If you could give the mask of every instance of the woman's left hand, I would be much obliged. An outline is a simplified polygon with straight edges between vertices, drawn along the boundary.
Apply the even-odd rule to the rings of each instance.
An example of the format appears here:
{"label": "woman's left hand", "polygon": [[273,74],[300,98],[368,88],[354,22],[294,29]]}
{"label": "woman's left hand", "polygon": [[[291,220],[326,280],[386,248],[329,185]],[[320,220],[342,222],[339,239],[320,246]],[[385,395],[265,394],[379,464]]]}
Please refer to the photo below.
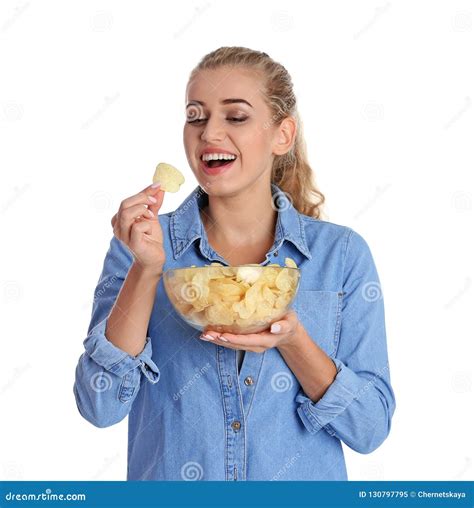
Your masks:
{"label": "woman's left hand", "polygon": [[290,310],[279,320],[273,323],[270,329],[258,333],[254,333],[239,335],[227,333],[220,333],[210,329],[204,331],[200,338],[231,349],[236,349],[256,352],[261,353],[271,348],[289,344],[294,342],[301,325],[295,310]]}

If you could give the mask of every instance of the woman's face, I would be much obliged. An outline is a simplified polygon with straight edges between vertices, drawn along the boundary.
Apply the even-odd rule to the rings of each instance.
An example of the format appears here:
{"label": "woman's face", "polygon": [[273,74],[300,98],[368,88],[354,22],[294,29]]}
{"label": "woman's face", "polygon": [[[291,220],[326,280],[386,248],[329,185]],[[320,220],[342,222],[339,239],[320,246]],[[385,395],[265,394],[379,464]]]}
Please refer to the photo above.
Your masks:
{"label": "woman's face", "polygon": [[[261,91],[262,81],[252,72],[247,69],[223,67],[215,70],[202,71],[189,83],[186,92],[186,122],[184,127],[183,138],[187,160],[199,183],[210,194],[218,195],[238,191],[261,179],[266,183],[270,181],[270,174],[274,155],[281,152],[281,128],[272,121],[272,112],[265,102]],[[202,160],[209,158],[216,158],[218,154],[226,154],[226,160]],[[236,157],[230,161],[231,155]]]}

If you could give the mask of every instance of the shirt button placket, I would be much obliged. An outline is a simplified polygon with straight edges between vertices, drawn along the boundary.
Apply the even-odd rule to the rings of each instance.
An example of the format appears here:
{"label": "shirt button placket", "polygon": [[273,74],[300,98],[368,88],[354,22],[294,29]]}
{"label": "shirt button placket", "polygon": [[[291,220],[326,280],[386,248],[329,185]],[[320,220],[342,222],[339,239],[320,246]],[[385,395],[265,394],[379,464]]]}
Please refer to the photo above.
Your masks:
{"label": "shirt button placket", "polygon": [[240,431],[241,427],[241,422],[236,420],[237,421],[233,421],[231,425],[232,429],[236,432]]}
{"label": "shirt button placket", "polygon": [[241,388],[239,384],[239,378],[234,378],[231,373],[235,368],[235,356],[232,350],[219,346],[218,353],[218,357],[221,372],[220,379],[222,391],[224,398],[224,417],[226,421],[226,454],[225,458],[226,468],[226,479],[231,481],[244,480],[246,475],[245,470],[245,418],[241,404]]}

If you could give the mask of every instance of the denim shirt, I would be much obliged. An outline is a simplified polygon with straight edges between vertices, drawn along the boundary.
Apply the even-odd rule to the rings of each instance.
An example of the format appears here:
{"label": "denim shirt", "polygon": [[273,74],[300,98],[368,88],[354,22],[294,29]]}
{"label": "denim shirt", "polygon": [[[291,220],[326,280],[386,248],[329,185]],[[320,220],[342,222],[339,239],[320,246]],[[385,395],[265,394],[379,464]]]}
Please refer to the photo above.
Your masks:
{"label": "denim shirt", "polygon": [[[336,377],[320,400],[314,402],[306,394],[276,347],[261,353],[246,351],[239,374],[236,350],[199,340],[200,332],[186,324],[175,311],[165,293],[162,280],[158,283],[144,350],[134,358],[114,345],[104,336],[107,319],[133,260],[131,253],[121,241],[112,237],[95,292],[90,325],[76,370],[74,393],[79,413],[96,427],[108,427],[128,417],[128,480],[347,480],[347,474],[341,441],[357,452],[366,454],[376,449],[388,436],[395,407],[395,398],[390,382],[383,299],[379,278],[370,249],[361,235],[347,227],[300,214],[280,187],[272,184],[272,195],[278,214],[273,244],[261,265],[272,263],[284,264],[285,257],[293,258],[302,272],[299,289],[291,306],[311,338],[333,361],[337,369]],[[214,262],[229,265],[210,245],[198,211],[208,198],[199,185],[175,211],[157,215],[163,231],[166,259],[165,270],[193,265],[202,266]]]}

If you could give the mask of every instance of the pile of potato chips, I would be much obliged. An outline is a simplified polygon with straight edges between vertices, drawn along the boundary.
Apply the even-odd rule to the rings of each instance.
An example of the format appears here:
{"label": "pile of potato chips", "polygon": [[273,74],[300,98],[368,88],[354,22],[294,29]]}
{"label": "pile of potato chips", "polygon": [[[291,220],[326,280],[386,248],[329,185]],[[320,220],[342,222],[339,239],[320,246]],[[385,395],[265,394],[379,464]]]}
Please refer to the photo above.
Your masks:
{"label": "pile of potato chips", "polygon": [[200,268],[193,266],[186,268],[166,271],[164,277],[164,283],[167,294],[176,309],[189,324],[199,329],[207,328],[222,332],[237,333],[255,333],[268,327],[270,323],[280,318],[285,312],[295,295],[299,284],[300,272],[292,258],[285,258],[285,268],[275,263],[264,266],[253,264],[231,267],[215,263]]}

